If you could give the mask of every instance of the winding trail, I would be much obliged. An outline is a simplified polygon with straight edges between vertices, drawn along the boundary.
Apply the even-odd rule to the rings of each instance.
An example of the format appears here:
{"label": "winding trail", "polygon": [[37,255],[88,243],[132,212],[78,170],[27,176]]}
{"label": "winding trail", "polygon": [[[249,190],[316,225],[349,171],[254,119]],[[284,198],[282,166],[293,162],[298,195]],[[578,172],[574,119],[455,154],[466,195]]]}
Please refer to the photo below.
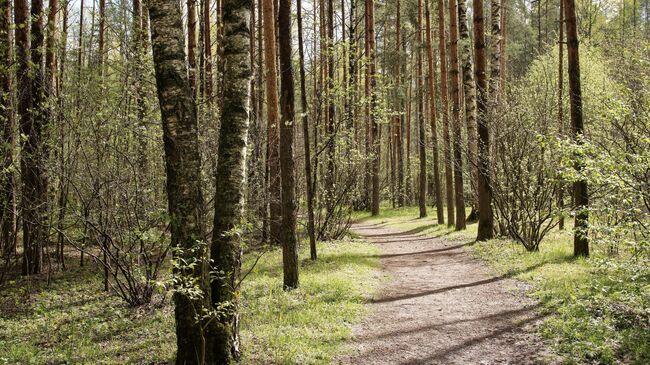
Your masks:
{"label": "winding trail", "polygon": [[491,276],[484,264],[468,255],[464,247],[472,243],[453,242],[442,237],[433,238],[419,235],[417,229],[400,233],[381,224],[360,223],[353,226],[353,230],[379,246],[381,263],[390,280],[369,304],[373,313],[354,328],[353,350],[347,355],[337,360],[337,364],[394,364],[398,365],[433,364],[544,364],[554,363],[543,342],[534,330],[542,318],[534,302],[523,294],[527,284],[508,278]]}

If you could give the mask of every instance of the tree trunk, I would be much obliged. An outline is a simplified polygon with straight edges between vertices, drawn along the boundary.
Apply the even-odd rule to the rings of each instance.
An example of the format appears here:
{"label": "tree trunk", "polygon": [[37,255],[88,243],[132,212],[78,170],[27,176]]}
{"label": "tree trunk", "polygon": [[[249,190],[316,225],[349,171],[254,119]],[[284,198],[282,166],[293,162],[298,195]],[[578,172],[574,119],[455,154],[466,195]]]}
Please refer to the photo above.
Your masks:
{"label": "tree trunk", "polygon": [[203,0],[203,10],[204,32],[203,38],[204,66],[205,71],[204,76],[205,79],[204,94],[208,106],[212,105],[212,92],[213,88],[212,71],[212,51],[211,30],[210,13],[211,9],[209,0]]}
{"label": "tree trunk", "polygon": [[417,38],[417,94],[418,120],[419,136],[418,140],[419,154],[419,194],[418,198],[419,208],[419,215],[421,219],[427,216],[426,205],[426,184],[427,180],[426,165],[426,147],[424,111],[423,85],[422,54],[423,43],[422,40],[422,0],[418,0]]}
{"label": "tree trunk", "polygon": [[437,216],[437,220],[438,224],[444,224],[444,211],[442,197],[442,190],[440,184],[439,159],[437,124],[437,119],[435,95],[435,61],[433,51],[433,46],[431,30],[430,11],[429,1],[427,0],[425,5],[426,13],[426,44],[427,52],[428,80],[429,96],[430,120],[432,136],[433,170],[434,194]]}
{"label": "tree trunk", "polygon": [[171,224],[171,242],[175,250],[176,258],[197,264],[194,268],[184,267],[175,269],[175,275],[183,282],[195,279],[199,289],[205,293],[203,298],[192,298],[181,290],[174,293],[177,346],[176,364],[204,364],[206,350],[203,326],[194,318],[204,309],[210,309],[209,298],[209,288],[205,264],[206,252],[205,246],[196,242],[203,242],[205,238],[202,191],[201,187],[200,158],[196,109],[189,83],[184,51],[185,43],[181,19],[181,11],[179,2],[174,0],[152,0],[148,2],[151,22],[151,36],[156,80],[163,127],[167,181],[168,206]]}
{"label": "tree trunk", "polygon": [[[189,80],[193,98],[196,94],[196,27],[197,21],[196,4],[196,0],[187,0],[186,4],[187,8],[187,37],[188,41],[187,46],[188,52],[187,57],[189,70]],[[138,11],[134,4],[134,12]]]}
{"label": "tree trunk", "polygon": [[483,0],[473,0],[474,45],[475,59],[475,69],[477,96],[478,151],[477,155],[478,171],[478,183],[479,217],[477,240],[481,241],[493,238],[493,214],[491,205],[492,199],[492,194],[490,178],[490,162],[488,110],[485,45],[485,38]]}
{"label": "tree trunk", "polygon": [[[47,244],[48,237],[47,232],[47,186],[46,165],[48,152],[46,142],[47,121],[44,114],[45,110],[44,95],[45,97],[43,67],[42,69],[44,36],[43,7],[42,0],[32,0],[30,15],[32,21],[31,26],[31,44],[29,48],[32,68],[28,62],[22,63],[27,60],[21,49],[19,53],[19,81],[30,83],[30,91],[23,101],[25,109],[18,107],[21,114],[20,133],[27,137],[22,141],[21,152],[21,170],[23,185],[22,199],[23,211],[23,239],[24,251],[22,272],[26,275],[40,273],[42,269],[43,253],[43,244]],[[16,1],[16,19],[17,29],[21,24],[27,28],[28,22],[26,6],[22,1]],[[16,31],[17,49],[23,48],[24,30]]]}
{"label": "tree trunk", "polygon": [[[66,174],[69,174],[67,167],[66,159],[64,153],[65,138],[66,134],[64,124],[59,124],[59,163],[61,176],[60,183],[58,201],[58,213],[57,222],[59,231],[57,235],[58,258],[62,268],[65,269],[64,244],[63,222],[65,217],[67,204],[68,190],[69,192]],[[61,43],[59,46],[60,53],[59,72],[59,78],[56,84],[57,91],[57,95],[61,95],[61,91],[65,78],[65,70],[67,50],[68,18],[68,1],[65,1],[63,7],[62,32]],[[64,101],[63,98],[58,98],[58,107],[62,110]]]}
{"label": "tree trunk", "polygon": [[[563,75],[564,45],[564,2],[560,0],[559,8],[559,39],[558,46],[559,50],[558,59],[558,132],[561,137],[564,135],[564,122],[563,99],[564,79]],[[563,211],[564,208],[564,187],[560,186],[558,190],[558,208]],[[564,216],[562,213],[559,218],[558,227],[560,230],[564,230]]]}
{"label": "tree trunk", "polygon": [[395,68],[396,90],[396,104],[395,108],[400,114],[395,117],[395,144],[396,154],[397,176],[397,203],[399,207],[404,207],[404,200],[404,152],[403,143],[404,133],[403,129],[404,119],[402,107],[403,103],[401,92],[402,88],[402,81],[401,70],[402,66],[401,57],[401,17],[400,0],[396,0],[396,19],[395,48],[397,52],[397,58]]}
{"label": "tree trunk", "polygon": [[[579,56],[579,43],[577,33],[575,4],[575,0],[565,0],[564,7],[566,24],[568,63],[569,86],[571,129],[572,137],[577,144],[583,144],[584,129],[582,107]],[[573,190],[576,213],[575,218],[574,247],[574,256],[589,256],[588,224],[588,213],[587,211],[589,202],[587,182],[584,180],[574,181]],[[583,162],[577,161],[574,168],[580,173],[584,167]]]}
{"label": "tree trunk", "polygon": [[[48,23],[48,33],[46,50],[45,71],[46,72],[45,79],[46,84],[45,87],[46,97],[50,97],[54,96],[56,71],[56,61],[55,57],[56,53],[56,45],[58,40],[57,27],[57,17],[59,9],[58,4],[58,0],[49,0]],[[103,41],[101,30],[103,25],[100,19],[100,48]],[[102,3],[106,0],[100,0],[100,15],[102,11]],[[52,112],[50,109],[50,116]]]}
{"label": "tree trunk", "polygon": [[291,0],[280,0],[278,12],[279,22],[279,46],[281,73],[281,99],[280,156],[282,195],[282,229],[283,235],[282,240],[284,283],[284,289],[292,289],[297,287],[299,282],[298,273],[298,257],[296,231],[295,174],[294,168],[293,143],[295,113],[294,108],[294,85],[291,46]]}
{"label": "tree trunk", "polygon": [[[132,39],[131,39],[134,58],[133,70],[134,90],[136,106],[136,120],[134,124],[138,125],[138,129],[134,132],[137,143],[137,164],[138,168],[137,179],[138,186],[146,186],[149,180],[148,143],[146,113],[146,104],[144,88],[145,82],[145,58],[143,22],[143,15],[142,2],[139,0],[133,0]],[[145,196],[147,188],[137,196],[138,204],[137,211],[139,215],[144,216],[148,200]],[[192,96],[195,97],[195,84],[190,83],[193,92]],[[193,77],[192,68],[195,67],[190,64],[190,77]]]}
{"label": "tree trunk", "polygon": [[266,66],[266,87],[267,111],[268,125],[267,129],[268,137],[268,155],[267,162],[269,166],[269,178],[268,182],[269,194],[270,218],[270,238],[272,243],[279,243],[282,237],[281,224],[281,182],[280,177],[279,134],[278,100],[277,89],[277,61],[275,35],[275,25],[273,5],[273,0],[261,0],[263,3],[263,23],[264,45],[264,55]]}
{"label": "tree trunk", "polygon": [[455,224],[456,230],[466,229],[465,208],[463,190],[462,146],[462,140],[460,114],[460,88],[458,50],[458,8],[456,0],[449,0],[450,34],[451,90],[454,145],[453,157],[454,169],[454,183],[456,215]]}
{"label": "tree trunk", "polygon": [[[84,19],[84,0],[81,0],[79,7],[79,34],[77,48],[77,81],[81,86],[81,80],[83,76],[83,65],[84,43],[83,39]],[[84,238],[81,244],[81,251],[79,257],[79,266],[84,267],[84,259],[85,251],[84,247],[86,242],[86,231],[89,229],[87,224],[90,207],[86,206],[84,213]],[[77,94],[75,97],[75,111],[77,115],[77,120],[83,120],[83,111],[81,107],[81,88],[77,88]],[[62,206],[67,203],[63,202]]]}
{"label": "tree trunk", "polygon": [[500,0],[491,0],[491,24],[490,51],[491,55],[490,66],[489,93],[492,105],[490,113],[493,119],[496,119],[496,112],[498,109],[498,102],[500,75],[501,69],[500,67],[501,31],[500,27],[501,23],[501,18]]}
{"label": "tree trunk", "polygon": [[438,0],[439,34],[440,71],[441,81],[441,92],[443,115],[445,170],[446,191],[447,213],[447,225],[451,227],[455,225],[454,195],[453,190],[452,164],[450,130],[449,130],[448,80],[447,67],[445,21],[444,8],[444,0]]}
{"label": "tree trunk", "polygon": [[309,123],[307,102],[306,81],[304,61],[303,27],[302,18],[302,5],[301,0],[297,0],[298,45],[299,51],[299,56],[301,99],[301,106],[302,118],[305,167],[306,188],[307,202],[307,210],[308,216],[307,227],[310,244],[310,257],[313,261],[317,259],[317,251],[315,234],[314,213],[313,201],[314,199],[314,193],[312,189],[312,177],[311,154],[309,134]]}
{"label": "tree trunk", "polygon": [[328,215],[333,214],[335,194],[335,175],[336,171],[335,166],[336,135],[335,124],[335,101],[334,78],[335,65],[334,64],[334,19],[333,14],[334,12],[332,0],[327,0],[327,15],[327,87],[326,100],[328,105],[326,126],[327,150],[327,169],[325,177],[325,184],[326,194],[325,199]]}
{"label": "tree trunk", "polygon": [[[501,100],[504,100],[505,93],[506,75],[506,58],[507,36],[507,7],[506,0],[501,0],[501,32],[500,55],[500,74],[501,78],[499,86]],[[560,4],[562,1],[560,0]]]}
{"label": "tree trunk", "polygon": [[[98,46],[98,66],[100,74],[100,88],[101,92],[104,92],[104,67],[105,35],[105,0],[99,0],[99,23]],[[108,241],[105,236],[102,240],[103,267],[104,273],[103,277],[104,281],[104,291],[109,292],[109,257],[108,252],[110,248]],[[100,156],[98,153],[98,167],[101,162]],[[63,219],[58,223],[62,226]],[[103,210],[100,214],[103,216]],[[65,204],[59,204],[62,206]]]}
{"label": "tree trunk", "polygon": [[13,100],[13,82],[11,68],[13,61],[13,40],[11,28],[11,0],[0,0],[0,108],[3,112],[0,118],[3,127],[0,138],[0,155],[2,155],[2,172],[0,176],[0,255],[8,257],[15,251],[14,233],[16,224],[15,189],[15,178],[11,168],[14,162],[13,156],[15,144],[14,135],[15,120]]}
{"label": "tree trunk", "polygon": [[237,307],[240,294],[239,286],[241,263],[241,243],[238,235],[230,233],[242,224],[245,176],[245,165],[248,129],[250,93],[249,82],[251,75],[250,61],[248,55],[250,40],[249,21],[250,1],[223,0],[223,27],[224,71],[223,78],[225,86],[220,120],[221,124],[216,179],[215,209],[211,253],[213,264],[212,270],[224,272],[228,275],[219,277],[211,283],[213,307],[217,308],[229,303],[233,305],[234,311],[220,318],[215,338],[216,342],[214,347],[216,364],[230,363],[239,358],[238,320]]}
{"label": "tree trunk", "polygon": [[371,214],[375,216],[379,214],[380,193],[380,155],[379,132],[379,122],[376,118],[375,114],[376,110],[377,98],[375,91],[376,82],[375,75],[375,41],[374,18],[374,0],[365,0],[366,22],[366,28],[368,48],[367,59],[368,57],[367,75],[369,83],[370,99],[370,113],[369,113],[371,129],[372,174]]}
{"label": "tree trunk", "polygon": [[463,91],[465,106],[464,115],[466,120],[467,136],[467,158],[469,166],[471,181],[470,187],[472,191],[472,211],[478,208],[478,195],[477,191],[478,183],[478,173],[476,157],[477,151],[476,98],[476,93],[472,60],[472,49],[467,20],[467,12],[465,0],[458,1],[458,12],[460,43],[460,56],[462,65]]}

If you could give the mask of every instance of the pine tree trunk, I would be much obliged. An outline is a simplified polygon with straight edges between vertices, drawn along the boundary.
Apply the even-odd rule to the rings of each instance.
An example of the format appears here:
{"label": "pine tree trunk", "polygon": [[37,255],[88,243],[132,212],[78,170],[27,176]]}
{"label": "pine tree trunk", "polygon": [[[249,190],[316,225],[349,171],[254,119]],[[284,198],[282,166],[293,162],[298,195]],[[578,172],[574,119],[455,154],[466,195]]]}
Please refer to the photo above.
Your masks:
{"label": "pine tree trunk", "polygon": [[419,136],[418,140],[420,169],[419,170],[419,194],[418,198],[419,208],[419,215],[421,219],[427,216],[426,205],[426,185],[427,181],[426,162],[426,140],[425,136],[426,132],[425,127],[424,113],[423,82],[422,57],[423,42],[422,39],[422,0],[418,0],[417,38],[417,93],[418,121]]}
{"label": "pine tree trunk", "polygon": [[439,167],[439,159],[437,121],[435,93],[435,61],[433,51],[433,46],[430,16],[430,8],[429,1],[427,0],[425,5],[426,11],[426,38],[428,77],[430,120],[432,135],[433,172],[434,191],[434,195],[438,224],[444,224],[444,212]]}
{"label": "pine tree trunk", "polygon": [[487,83],[486,72],[485,37],[483,0],[473,0],[474,45],[475,59],[475,70],[477,94],[477,115],[478,137],[478,150],[477,154],[478,172],[479,218],[477,240],[481,241],[491,239],[493,235],[494,226],[492,209],[491,205],[492,199],[492,194],[490,178],[490,153],[489,136]]}
{"label": "pine tree trunk", "polygon": [[263,4],[263,24],[264,46],[264,57],[266,65],[266,82],[265,87],[266,91],[268,127],[267,126],[268,140],[268,156],[267,161],[269,168],[269,177],[268,181],[270,214],[270,238],[272,243],[279,243],[282,236],[281,227],[281,190],[279,146],[279,127],[277,81],[277,61],[275,35],[275,25],[273,5],[273,0],[262,0]]}
{"label": "pine tree trunk", "polygon": [[461,124],[460,115],[460,88],[458,49],[458,9],[456,0],[449,0],[450,33],[451,91],[452,105],[453,133],[454,137],[453,164],[454,177],[455,205],[456,211],[455,224],[456,230],[461,230],[466,228],[464,199],[463,192],[462,144]]}
{"label": "pine tree trunk", "polygon": [[451,141],[450,136],[448,109],[449,111],[448,94],[448,81],[446,47],[446,41],[445,18],[444,12],[445,8],[444,4],[444,0],[438,0],[439,47],[440,59],[441,92],[443,115],[444,154],[445,164],[446,199],[447,207],[447,225],[451,227],[455,225],[454,192],[452,170]]}
{"label": "pine tree trunk", "polygon": [[404,198],[404,149],[403,145],[404,133],[403,127],[404,121],[404,117],[402,111],[403,102],[401,93],[402,91],[402,81],[401,70],[402,66],[401,43],[401,17],[400,0],[396,0],[396,11],[397,15],[396,20],[396,35],[395,46],[398,53],[395,72],[397,93],[396,100],[397,103],[396,108],[401,113],[396,117],[395,128],[395,142],[396,140],[395,147],[397,151],[397,184],[398,206],[403,207],[405,203]]}
{"label": "pine tree trunk", "polygon": [[[564,0],[565,21],[567,40],[569,87],[570,107],[571,127],[572,137],[577,144],[583,144],[584,129],[582,109],[582,102],[580,76],[579,53],[579,43],[577,33],[575,0]],[[577,180],[573,186],[573,190],[576,213],[575,218],[574,247],[574,256],[589,256],[588,223],[588,212],[587,212],[589,201],[587,181],[583,180]],[[574,168],[579,172],[585,167],[581,161],[577,161]]]}
{"label": "pine tree trunk", "polygon": [[294,162],[293,142],[295,115],[294,106],[294,85],[291,46],[291,0],[280,0],[278,12],[279,22],[279,46],[281,75],[281,99],[280,154],[282,197],[282,233],[284,288],[289,289],[297,288],[299,283],[298,266],[298,257],[296,231],[295,175]]}
{"label": "pine tree trunk", "polygon": [[367,73],[369,84],[370,100],[369,121],[371,128],[372,176],[371,213],[374,217],[379,214],[380,193],[380,155],[379,132],[379,122],[375,115],[377,103],[375,69],[375,41],[374,18],[374,0],[365,0],[367,42],[368,44],[368,52],[367,56],[368,60]]}

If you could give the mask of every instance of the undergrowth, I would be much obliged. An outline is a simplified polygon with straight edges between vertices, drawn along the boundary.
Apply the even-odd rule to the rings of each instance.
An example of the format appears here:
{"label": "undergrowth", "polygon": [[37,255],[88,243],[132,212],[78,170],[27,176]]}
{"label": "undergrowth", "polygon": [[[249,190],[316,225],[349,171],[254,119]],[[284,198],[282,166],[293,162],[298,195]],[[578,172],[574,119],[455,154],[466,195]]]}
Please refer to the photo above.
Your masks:
{"label": "undergrowth", "polygon": [[[169,297],[161,307],[130,309],[117,297],[102,291],[102,278],[94,268],[86,266],[55,274],[49,287],[43,278],[19,278],[0,291],[0,364],[161,364],[173,361],[176,345],[173,308]],[[281,252],[277,250],[264,254],[242,285],[241,324],[243,364],[324,364],[344,349],[344,341],[351,336],[351,324],[360,319],[365,311],[363,303],[373,292],[381,279],[375,247],[358,240],[347,240],[340,242],[319,244],[319,260],[315,262],[308,261],[308,252],[301,252],[301,287],[289,293],[282,290]],[[243,271],[252,268],[256,255],[251,253],[244,260]]]}

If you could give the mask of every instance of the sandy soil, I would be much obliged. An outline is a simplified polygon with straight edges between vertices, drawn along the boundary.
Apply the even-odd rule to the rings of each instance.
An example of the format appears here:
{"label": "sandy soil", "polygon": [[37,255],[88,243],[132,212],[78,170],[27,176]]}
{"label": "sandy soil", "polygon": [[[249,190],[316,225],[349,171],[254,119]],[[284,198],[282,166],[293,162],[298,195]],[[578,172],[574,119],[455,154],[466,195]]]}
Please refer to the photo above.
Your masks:
{"label": "sandy soil", "polygon": [[380,258],[384,271],[392,278],[369,304],[373,313],[354,328],[353,350],[347,355],[336,360],[337,364],[542,364],[556,363],[535,331],[542,317],[533,301],[524,295],[525,284],[515,280],[491,275],[485,265],[468,254],[464,247],[470,243],[455,242],[443,238],[431,238],[384,228],[379,224],[362,223],[354,226],[353,230],[378,245],[381,250]]}

